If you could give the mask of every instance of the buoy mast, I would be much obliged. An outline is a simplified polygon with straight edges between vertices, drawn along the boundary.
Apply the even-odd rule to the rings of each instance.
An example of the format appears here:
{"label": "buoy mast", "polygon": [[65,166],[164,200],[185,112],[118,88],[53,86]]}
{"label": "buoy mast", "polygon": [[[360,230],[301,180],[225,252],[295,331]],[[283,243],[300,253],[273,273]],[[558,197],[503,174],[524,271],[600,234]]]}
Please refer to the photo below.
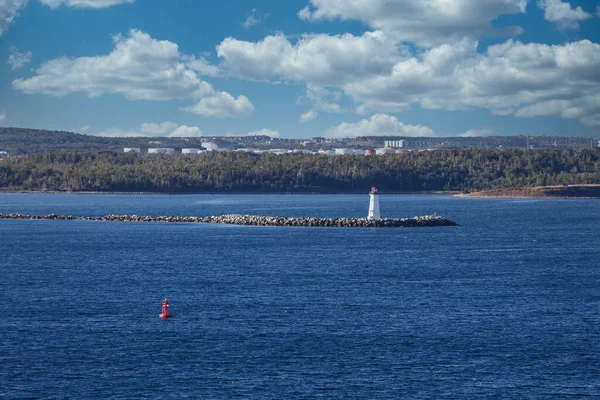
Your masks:
{"label": "buoy mast", "polygon": [[379,219],[381,218],[380,214],[379,201],[379,196],[377,188],[373,186],[371,189],[370,196],[370,202],[369,206],[368,219],[371,220],[375,219]]}

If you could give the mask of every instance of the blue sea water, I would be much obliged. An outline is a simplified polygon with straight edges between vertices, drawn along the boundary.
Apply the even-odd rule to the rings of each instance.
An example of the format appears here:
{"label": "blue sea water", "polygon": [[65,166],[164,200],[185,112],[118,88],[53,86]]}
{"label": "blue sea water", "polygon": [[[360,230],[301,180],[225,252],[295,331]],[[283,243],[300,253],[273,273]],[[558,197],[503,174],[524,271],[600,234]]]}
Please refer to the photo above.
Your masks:
{"label": "blue sea water", "polygon": [[[276,399],[319,398],[402,399],[537,398],[600,397],[600,201],[473,199],[428,195],[391,195],[380,198],[383,216],[406,217],[436,212],[460,223],[460,227],[387,229],[256,227],[195,224],[0,220],[0,398],[263,398]],[[365,216],[368,203],[367,195],[118,195],[0,194],[0,212],[51,213],[92,216],[113,213],[147,215],[217,215],[229,213],[293,216]],[[158,319],[162,298],[169,298],[174,319]]]}

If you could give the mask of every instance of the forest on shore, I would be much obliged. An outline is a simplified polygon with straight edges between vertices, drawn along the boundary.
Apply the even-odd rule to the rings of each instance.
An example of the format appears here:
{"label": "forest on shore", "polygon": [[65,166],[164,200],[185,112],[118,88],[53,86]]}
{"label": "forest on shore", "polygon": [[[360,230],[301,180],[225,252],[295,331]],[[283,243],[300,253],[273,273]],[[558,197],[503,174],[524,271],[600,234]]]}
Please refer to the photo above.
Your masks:
{"label": "forest on shore", "polygon": [[22,156],[0,160],[0,191],[44,191],[155,192],[191,193],[214,192],[313,192],[317,193],[364,192],[374,185],[384,192],[407,192],[452,191],[469,192],[503,188],[579,184],[600,184],[600,149],[582,149],[578,150],[440,150],[378,156],[331,156],[307,154],[256,154],[245,152],[212,152],[202,155],[145,155],[107,151],[93,152],[61,152]]}

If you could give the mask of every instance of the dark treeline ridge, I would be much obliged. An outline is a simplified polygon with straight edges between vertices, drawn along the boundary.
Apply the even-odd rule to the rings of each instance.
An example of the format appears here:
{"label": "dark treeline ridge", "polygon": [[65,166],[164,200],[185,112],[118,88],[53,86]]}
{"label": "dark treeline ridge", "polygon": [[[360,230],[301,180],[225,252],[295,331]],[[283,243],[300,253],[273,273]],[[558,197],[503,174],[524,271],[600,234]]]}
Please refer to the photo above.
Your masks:
{"label": "dark treeline ridge", "polygon": [[118,192],[359,192],[365,192],[373,185],[386,192],[471,191],[513,187],[600,183],[600,149],[583,149],[578,150],[441,150],[379,156],[333,156],[298,154],[255,154],[243,152],[214,152],[198,156],[171,156],[128,154],[113,152],[67,152],[32,155],[7,159],[0,162],[0,189],[15,191],[95,191]]}
{"label": "dark treeline ridge", "polygon": [[124,147],[149,147],[149,141],[159,140],[163,147],[181,147],[189,144],[200,145],[201,139],[197,138],[186,139],[178,138],[159,138],[137,137],[130,138],[116,137],[104,137],[81,134],[63,131],[55,131],[20,128],[0,128],[0,151],[6,151],[12,156],[16,155],[35,154],[64,151],[100,151],[105,150],[122,151]]}

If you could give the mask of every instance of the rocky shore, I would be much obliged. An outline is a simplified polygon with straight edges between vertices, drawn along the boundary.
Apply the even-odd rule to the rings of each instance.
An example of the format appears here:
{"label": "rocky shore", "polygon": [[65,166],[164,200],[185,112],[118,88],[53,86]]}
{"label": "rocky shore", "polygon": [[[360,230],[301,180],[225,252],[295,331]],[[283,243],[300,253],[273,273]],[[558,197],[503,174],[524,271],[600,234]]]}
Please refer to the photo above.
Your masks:
{"label": "rocky shore", "polygon": [[104,216],[92,217],[50,214],[46,215],[32,215],[16,213],[6,214],[0,214],[0,219],[47,220],[75,220],[98,221],[139,222],[200,223],[224,224],[258,226],[285,226],[308,227],[354,227],[358,228],[413,227],[456,226],[456,223],[441,216],[436,215],[418,216],[410,218],[386,218],[371,220],[364,218],[325,218],[303,217],[279,217],[232,214],[220,216],[199,217],[195,216],[154,216],[120,215],[111,214]]}

